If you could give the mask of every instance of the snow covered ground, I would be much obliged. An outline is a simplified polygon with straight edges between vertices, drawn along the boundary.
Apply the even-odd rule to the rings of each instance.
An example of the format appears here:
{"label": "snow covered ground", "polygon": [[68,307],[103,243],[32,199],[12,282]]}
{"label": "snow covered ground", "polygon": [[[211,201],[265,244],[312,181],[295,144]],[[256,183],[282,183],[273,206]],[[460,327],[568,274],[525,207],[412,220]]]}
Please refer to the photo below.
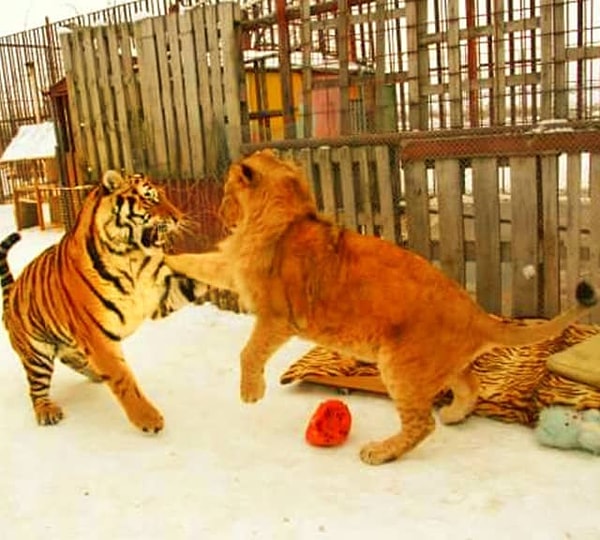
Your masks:
{"label": "snow covered ground", "polygon": [[[268,389],[264,400],[254,405],[243,405],[238,398],[238,355],[250,332],[253,318],[220,311],[210,305],[186,308],[163,321],[149,321],[124,344],[126,356],[145,392],[165,414],[167,428],[157,436],[144,435],[131,426],[107,388],[90,383],[61,365],[57,365],[52,396],[64,406],[66,417],[57,427],[37,427],[31,410],[23,370],[2,328],[0,334],[0,483],[0,530],[6,539],[264,539],[268,540],[323,539],[557,539],[600,540],[600,459],[586,453],[559,451],[538,446],[530,429],[474,417],[458,427],[439,427],[429,439],[402,460],[379,467],[365,466],[357,456],[362,443],[390,434],[399,427],[395,412],[387,398],[357,393],[343,397],[353,413],[353,427],[348,441],[338,448],[321,449],[307,445],[302,437],[309,417],[323,399],[338,396],[332,389],[308,385],[280,386],[279,375],[312,345],[294,339],[268,364]],[[38,251],[60,238],[60,232],[29,229],[8,259],[16,274]],[[12,207],[0,205],[0,237],[13,230]]]}

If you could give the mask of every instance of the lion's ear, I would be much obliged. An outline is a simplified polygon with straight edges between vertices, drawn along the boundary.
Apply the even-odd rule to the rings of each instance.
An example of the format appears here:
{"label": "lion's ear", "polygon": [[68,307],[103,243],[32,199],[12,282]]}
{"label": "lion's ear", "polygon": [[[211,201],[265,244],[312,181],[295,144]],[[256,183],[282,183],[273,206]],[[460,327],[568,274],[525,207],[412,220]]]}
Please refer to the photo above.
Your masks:
{"label": "lion's ear", "polygon": [[247,184],[251,184],[253,182],[254,178],[254,172],[249,166],[245,164],[241,164],[242,179],[243,178]]}

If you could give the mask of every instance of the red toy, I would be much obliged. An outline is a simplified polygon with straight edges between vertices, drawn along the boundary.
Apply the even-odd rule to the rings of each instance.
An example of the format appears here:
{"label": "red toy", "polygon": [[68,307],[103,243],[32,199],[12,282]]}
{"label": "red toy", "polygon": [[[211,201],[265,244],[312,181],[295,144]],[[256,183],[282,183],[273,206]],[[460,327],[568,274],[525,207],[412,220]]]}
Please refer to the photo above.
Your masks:
{"label": "red toy", "polygon": [[350,410],[344,402],[336,399],[332,399],[322,402],[312,416],[306,430],[305,435],[306,441],[311,444],[317,446],[335,446],[343,443],[346,439],[350,430],[352,420]]}

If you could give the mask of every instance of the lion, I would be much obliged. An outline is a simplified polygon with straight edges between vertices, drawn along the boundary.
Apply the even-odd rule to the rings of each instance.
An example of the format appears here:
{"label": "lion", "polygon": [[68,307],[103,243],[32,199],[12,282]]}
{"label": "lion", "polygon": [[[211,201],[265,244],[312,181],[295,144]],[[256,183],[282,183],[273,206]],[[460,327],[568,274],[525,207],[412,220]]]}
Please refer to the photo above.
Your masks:
{"label": "lion", "polygon": [[164,260],[174,271],[213,286],[237,292],[241,302],[256,316],[252,333],[241,353],[241,400],[251,403],[261,399],[265,393],[264,368],[269,358],[294,335],[333,350],[376,363],[387,390],[398,411],[402,426],[400,431],[384,440],[367,443],[360,451],[360,458],[367,464],[381,464],[399,458],[426,438],[434,430],[433,401],[441,390],[452,389],[453,401],[439,410],[440,420],[447,425],[461,422],[473,411],[478,395],[478,381],[470,366],[476,357],[492,347],[525,345],[553,337],[596,305],[597,297],[593,286],[581,281],[576,290],[577,305],[553,319],[527,327],[503,322],[485,312],[462,287],[422,257],[391,242],[338,227],[334,222],[319,214],[305,175],[296,163],[278,158],[271,150],[257,151],[230,166],[219,211],[224,224],[232,231],[212,253],[170,255]]}

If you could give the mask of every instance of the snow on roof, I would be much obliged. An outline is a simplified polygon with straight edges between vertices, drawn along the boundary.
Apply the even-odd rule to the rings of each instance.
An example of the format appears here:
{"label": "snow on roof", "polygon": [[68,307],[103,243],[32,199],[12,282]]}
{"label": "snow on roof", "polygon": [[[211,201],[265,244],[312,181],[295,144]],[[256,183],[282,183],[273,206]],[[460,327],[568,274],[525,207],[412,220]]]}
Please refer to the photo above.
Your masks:
{"label": "snow on roof", "polygon": [[56,153],[56,139],[54,126],[54,122],[41,122],[43,123],[20,126],[17,133],[8,145],[0,158],[0,162],[4,162],[24,160],[42,159],[55,157]]}

